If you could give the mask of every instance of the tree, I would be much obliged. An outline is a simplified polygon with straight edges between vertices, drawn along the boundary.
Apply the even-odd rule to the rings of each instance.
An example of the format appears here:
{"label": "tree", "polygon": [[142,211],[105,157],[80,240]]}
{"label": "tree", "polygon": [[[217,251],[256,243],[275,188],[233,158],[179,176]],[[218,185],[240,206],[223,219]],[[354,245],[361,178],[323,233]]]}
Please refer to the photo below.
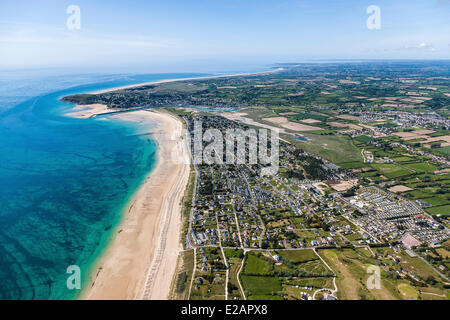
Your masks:
{"label": "tree", "polygon": [[431,275],[426,279],[426,283],[430,285],[435,285],[437,282],[435,278]]}

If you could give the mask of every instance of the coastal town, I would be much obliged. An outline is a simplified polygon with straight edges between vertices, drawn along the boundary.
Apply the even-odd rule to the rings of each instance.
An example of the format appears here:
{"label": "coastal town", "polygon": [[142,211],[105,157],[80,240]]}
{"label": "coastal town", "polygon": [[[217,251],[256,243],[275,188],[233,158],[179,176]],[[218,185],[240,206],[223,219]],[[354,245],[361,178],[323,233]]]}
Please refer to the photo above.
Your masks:
{"label": "coastal town", "polygon": [[[54,304],[76,302],[79,316],[117,314],[122,303],[134,304],[127,314],[141,308],[145,315],[176,319],[274,319],[312,314],[331,319],[339,313],[362,317],[367,313],[400,318],[426,310],[446,312],[450,296],[450,0],[321,0],[282,0],[62,1],[0,0],[0,300],[14,315],[31,309],[16,307],[35,299],[32,308],[43,306],[43,314],[49,313],[47,300]],[[90,307],[102,301],[113,301],[117,308]]]}
{"label": "coastal town", "polygon": [[[320,266],[316,266],[311,270],[303,271],[296,279],[301,278],[305,286],[293,285],[294,280],[286,281],[278,274],[283,283],[277,292],[271,291],[272,298],[277,297],[307,299],[336,299],[337,287],[327,282],[327,286],[316,286],[317,278],[334,279],[334,271],[321,261],[321,252],[334,248],[339,249],[367,250],[375,256],[371,246],[381,252],[385,250],[407,250],[408,254],[417,257],[410,249],[421,245],[437,246],[450,237],[448,229],[437,222],[417,204],[373,186],[357,188],[350,198],[332,188],[341,182],[354,181],[349,186],[354,188],[358,182],[351,171],[327,165],[326,161],[310,155],[283,141],[280,146],[280,175],[262,176],[258,174],[260,167],[253,165],[199,165],[195,167],[196,177],[193,197],[188,226],[184,241],[185,250],[194,250],[194,272],[190,292],[192,298],[217,294],[216,282],[222,282],[225,298],[243,299],[262,293],[245,289],[263,273],[248,271],[248,275],[235,276],[238,285],[229,287],[229,266],[232,260],[229,256],[239,254],[244,275],[249,268],[250,259],[259,259],[263,262],[283,266],[292,262],[285,254],[300,255],[295,262],[308,264],[315,258]],[[229,119],[212,116],[194,116],[185,114],[183,118],[187,124],[188,131],[193,132],[193,121],[200,121],[224,128],[232,126]],[[409,269],[402,269],[401,273],[419,282],[421,278]],[[302,167],[310,161],[316,162],[319,169],[302,171]],[[249,129],[243,124],[234,124],[241,129]],[[304,262],[301,256],[310,254],[309,258]],[[212,272],[216,276],[211,279]]]}
{"label": "coastal town", "polygon": [[[266,74],[179,81],[123,89],[118,91],[68,97],[67,101],[83,104],[100,103],[117,112],[163,108],[180,119],[186,130],[186,143],[192,155],[191,172],[183,203],[182,251],[179,256],[170,296],[174,299],[301,299],[305,300],[364,299],[443,299],[449,298],[450,252],[449,212],[450,136],[448,70],[444,68],[441,73],[429,74],[427,66],[417,71],[417,66],[391,66],[388,73],[383,66],[355,65],[291,65]],[[271,164],[250,161],[255,148],[249,135],[242,150],[233,144],[232,149],[241,161],[229,161],[226,154],[216,153],[217,145],[210,138],[200,140],[201,147],[214,162],[195,161],[197,122],[205,135],[210,129],[226,138],[229,130],[255,133],[262,129],[279,134],[277,168],[275,174],[262,174]],[[372,290],[365,282],[375,268],[381,275],[380,286]],[[416,75],[408,76],[409,68],[415,69]]]}

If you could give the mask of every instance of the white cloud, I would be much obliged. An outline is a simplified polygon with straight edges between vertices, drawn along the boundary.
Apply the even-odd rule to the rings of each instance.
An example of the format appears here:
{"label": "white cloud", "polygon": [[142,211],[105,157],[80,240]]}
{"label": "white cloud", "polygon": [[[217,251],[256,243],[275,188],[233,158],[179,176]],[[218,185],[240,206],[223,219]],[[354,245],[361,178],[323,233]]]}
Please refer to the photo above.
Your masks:
{"label": "white cloud", "polygon": [[417,46],[416,47],[420,49],[422,48],[426,48],[430,47],[430,44],[425,43],[421,43]]}
{"label": "white cloud", "polygon": [[24,28],[17,30],[8,30],[10,31],[0,33],[0,43],[7,44],[37,44],[48,45],[73,45],[82,46],[86,45],[91,46],[113,46],[128,47],[151,48],[161,48],[174,47],[174,44],[167,40],[157,39],[147,36],[141,36],[131,35],[123,36],[119,35],[114,37],[108,35],[83,33],[83,31],[69,31],[65,29],[41,29]]}
{"label": "white cloud", "polygon": [[416,45],[407,45],[400,49],[411,50],[427,50],[434,51],[436,50],[431,43],[422,42]]}
{"label": "white cloud", "polygon": [[127,64],[137,61],[165,61],[175,52],[181,52],[180,48],[182,44],[148,34],[104,34],[91,32],[85,29],[70,31],[64,28],[40,28],[34,29],[24,27],[20,28],[0,29],[0,65],[7,68],[29,66],[68,66],[93,64],[97,66],[102,64],[106,65]]}

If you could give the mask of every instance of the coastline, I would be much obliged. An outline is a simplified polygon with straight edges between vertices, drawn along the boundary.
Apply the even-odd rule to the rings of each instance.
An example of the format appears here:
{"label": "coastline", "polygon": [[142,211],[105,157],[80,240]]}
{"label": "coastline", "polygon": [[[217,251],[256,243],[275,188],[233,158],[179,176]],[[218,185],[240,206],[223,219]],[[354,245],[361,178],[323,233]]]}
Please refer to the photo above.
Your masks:
{"label": "coastline", "polygon": [[[181,250],[181,202],[188,183],[190,171],[190,155],[185,142],[181,137],[183,126],[181,120],[166,112],[140,109],[110,115],[111,118],[127,121],[141,121],[144,117],[158,124],[152,136],[157,144],[157,159],[154,168],[147,176],[128,204],[106,247],[89,271],[88,287],[80,292],[78,299],[98,300],[111,299],[167,299],[170,292],[171,283],[175,274],[178,256]],[[191,80],[204,80],[218,78],[274,73],[284,69],[278,68],[273,70],[251,73],[161,80],[118,87],[92,92],[91,95],[131,88],[162,83]],[[100,104],[76,105],[74,112],[66,113],[66,116],[77,118],[93,118],[99,115],[116,111]],[[182,164],[176,164],[171,161],[164,161],[175,155],[178,159],[187,158]]]}
{"label": "coastline", "polygon": [[[81,292],[79,299],[167,299],[175,270],[177,258],[181,248],[180,240],[181,212],[180,203],[184,194],[190,173],[189,156],[186,144],[182,137],[183,126],[181,121],[169,113],[157,111],[140,110],[113,115],[112,118],[128,121],[139,121],[143,119],[149,119],[157,124],[152,135],[158,145],[157,158],[155,166],[133,197],[105,251],[91,270],[90,275],[89,287]],[[188,159],[179,163],[172,162],[172,159]]]}
{"label": "coastline", "polygon": [[115,109],[109,108],[106,105],[102,104],[93,104],[89,105],[77,105],[74,107],[75,111],[71,111],[65,114],[66,116],[75,118],[84,119],[90,118],[99,115],[116,111]]}
{"label": "coastline", "polygon": [[183,81],[192,80],[205,80],[218,78],[222,78],[242,76],[258,75],[278,72],[285,69],[281,67],[276,69],[267,71],[258,72],[250,73],[246,73],[226,75],[211,76],[197,77],[186,78],[170,79],[156,81],[136,84],[123,86],[102,90],[97,91],[89,92],[89,94],[101,94],[114,91],[133,88],[164,83]]}

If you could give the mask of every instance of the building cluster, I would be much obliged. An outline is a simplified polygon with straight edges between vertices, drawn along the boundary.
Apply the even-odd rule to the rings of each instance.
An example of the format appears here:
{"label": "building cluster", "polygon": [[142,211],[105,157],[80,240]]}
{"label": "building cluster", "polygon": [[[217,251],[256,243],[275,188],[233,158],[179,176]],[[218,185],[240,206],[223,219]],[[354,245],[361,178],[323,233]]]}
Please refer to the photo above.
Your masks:
{"label": "building cluster", "polygon": [[375,239],[382,241],[391,241],[398,240],[407,232],[416,238],[419,242],[425,242],[432,245],[437,244],[441,241],[449,237],[448,230],[433,219],[427,214],[415,203],[402,198],[398,196],[384,191],[376,187],[367,187],[360,189],[358,193],[350,200],[350,204],[359,210],[361,213],[357,220],[359,225],[371,235]]}
{"label": "building cluster", "polygon": [[[274,176],[260,174],[262,166],[258,164],[196,164],[196,181],[194,191],[194,198],[189,221],[189,230],[186,240],[186,247],[199,247],[216,246],[240,248],[281,248],[290,249],[321,246],[336,246],[335,231],[313,232],[305,236],[298,235],[298,229],[312,228],[319,229],[332,224],[333,215],[344,212],[340,202],[326,196],[320,180],[309,180],[303,166],[308,165],[312,166],[317,175],[331,181],[348,178],[348,172],[337,166],[319,157],[307,154],[293,146],[286,143],[280,143],[280,172]],[[207,117],[203,116],[200,119],[205,127],[228,128],[241,125],[221,117],[213,116]],[[194,117],[185,117],[190,129]]]}

